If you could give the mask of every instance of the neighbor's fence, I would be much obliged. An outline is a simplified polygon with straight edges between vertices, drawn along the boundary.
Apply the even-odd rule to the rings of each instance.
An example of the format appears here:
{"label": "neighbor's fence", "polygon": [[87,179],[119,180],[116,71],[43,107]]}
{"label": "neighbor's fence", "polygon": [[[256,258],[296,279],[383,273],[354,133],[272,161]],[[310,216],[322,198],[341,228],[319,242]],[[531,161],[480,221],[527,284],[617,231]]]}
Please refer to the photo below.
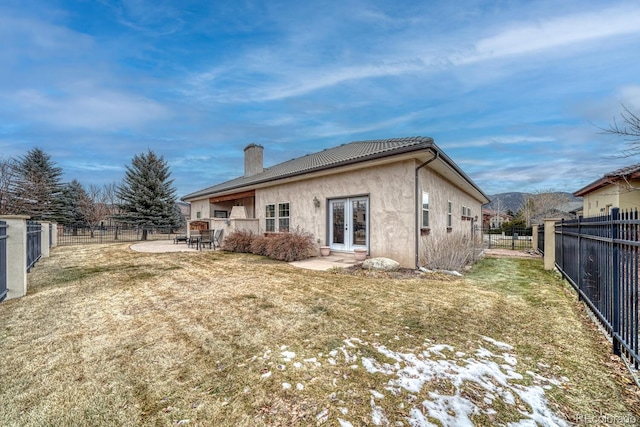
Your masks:
{"label": "neighbor's fence", "polygon": [[84,224],[70,225],[58,226],[57,241],[59,245],[95,244],[125,242],[142,241],[145,231],[147,240],[163,240],[175,238],[176,231],[170,227],[143,227],[128,225],[91,226]]}
{"label": "neighbor's fence", "polygon": [[536,248],[540,253],[544,254],[545,236],[545,232],[544,227],[542,227],[538,226],[537,235],[538,239],[537,240],[537,248]]}
{"label": "neighbor's fence", "polygon": [[483,229],[483,243],[490,249],[501,249],[522,250],[531,249],[533,244],[532,228],[519,228],[513,227],[505,231],[498,229]]}
{"label": "neighbor's fence", "polygon": [[613,208],[610,215],[590,218],[579,218],[575,220],[564,220],[555,223],[555,265],[575,289],[600,322],[613,342],[613,354],[625,356],[638,369],[640,362],[639,331],[639,272],[640,224],[637,211],[629,212],[620,212],[618,208]]}
{"label": "neighbor's fence", "polygon": [[27,252],[26,271],[29,272],[36,262],[41,258],[42,252],[42,224],[35,221],[27,221],[27,235],[26,248]]}
{"label": "neighbor's fence", "polygon": [[7,225],[5,221],[0,221],[0,302],[6,298],[7,294],[7,240]]}

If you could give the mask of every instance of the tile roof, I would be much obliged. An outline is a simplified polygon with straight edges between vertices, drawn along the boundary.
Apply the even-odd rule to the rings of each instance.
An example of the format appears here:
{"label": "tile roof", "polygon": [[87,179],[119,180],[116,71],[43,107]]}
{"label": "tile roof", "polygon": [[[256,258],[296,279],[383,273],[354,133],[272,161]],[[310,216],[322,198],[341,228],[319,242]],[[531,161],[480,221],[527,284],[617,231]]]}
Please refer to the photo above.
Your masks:
{"label": "tile roof", "polygon": [[433,139],[428,137],[407,137],[401,138],[361,141],[352,142],[300,157],[266,168],[260,173],[248,177],[242,176],[198,191],[187,195],[181,199],[186,200],[209,195],[250,185],[272,181],[287,177],[301,175],[312,172],[365,161],[419,150],[434,146]]}
{"label": "tile roof", "polygon": [[596,180],[577,191],[573,193],[574,196],[581,197],[589,193],[612,183],[620,179],[634,179],[640,177],[640,163],[638,164],[630,165],[605,174],[600,178]]}
{"label": "tile roof", "polygon": [[604,174],[606,175],[603,176],[608,177],[622,177],[630,175],[636,173],[640,172],[640,164],[637,164],[629,166]]}

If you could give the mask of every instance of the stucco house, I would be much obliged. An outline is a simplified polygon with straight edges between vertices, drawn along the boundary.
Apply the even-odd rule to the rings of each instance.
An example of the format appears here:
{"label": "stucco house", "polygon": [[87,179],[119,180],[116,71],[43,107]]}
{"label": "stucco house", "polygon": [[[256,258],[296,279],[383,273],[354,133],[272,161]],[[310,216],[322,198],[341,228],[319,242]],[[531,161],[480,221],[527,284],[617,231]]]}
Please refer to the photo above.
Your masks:
{"label": "stucco house", "polygon": [[585,217],[590,217],[604,215],[608,215],[612,207],[617,207],[623,210],[636,209],[640,208],[640,163],[613,171],[606,174],[602,177],[572,194],[577,197],[583,197],[583,207],[581,215]]}
{"label": "stucco house", "polygon": [[245,168],[243,176],[186,195],[182,199],[192,204],[190,228],[223,228],[225,235],[236,229],[250,230],[260,234],[292,231],[298,229],[310,232],[318,245],[330,246],[332,251],[348,253],[363,247],[371,257],[385,256],[396,260],[404,267],[412,268],[418,265],[425,239],[443,237],[450,233],[470,233],[481,212],[481,206],[489,201],[480,188],[428,137],[401,138],[352,142],[284,162],[267,168],[263,168],[263,147],[252,143],[245,148]]}

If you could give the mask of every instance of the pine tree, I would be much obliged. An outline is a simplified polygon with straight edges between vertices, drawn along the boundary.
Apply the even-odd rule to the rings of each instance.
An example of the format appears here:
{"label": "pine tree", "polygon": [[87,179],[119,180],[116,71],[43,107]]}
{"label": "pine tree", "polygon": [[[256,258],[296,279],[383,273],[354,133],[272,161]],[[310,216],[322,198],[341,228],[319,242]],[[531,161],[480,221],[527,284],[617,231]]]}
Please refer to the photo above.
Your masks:
{"label": "pine tree", "polygon": [[80,225],[86,222],[83,208],[88,202],[89,197],[86,191],[80,182],[74,179],[70,183],[64,184],[61,194],[61,211],[64,217],[61,223],[67,225]]}
{"label": "pine tree", "polygon": [[62,186],[61,181],[62,169],[56,166],[49,155],[39,148],[33,148],[26,155],[18,159],[17,163],[19,175],[16,190],[22,209],[20,213],[28,215],[35,220],[54,221],[58,222],[64,219],[61,210],[61,194]]}
{"label": "pine tree", "polygon": [[121,212],[118,218],[128,223],[137,225],[143,228],[142,240],[146,240],[148,228],[155,226],[173,226],[177,220],[174,207],[176,200],[176,190],[172,186],[173,182],[170,178],[170,173],[168,165],[165,160],[149,150],[146,154],[135,155],[130,166],[127,166],[123,183],[117,188],[117,196],[123,201],[120,206]]}

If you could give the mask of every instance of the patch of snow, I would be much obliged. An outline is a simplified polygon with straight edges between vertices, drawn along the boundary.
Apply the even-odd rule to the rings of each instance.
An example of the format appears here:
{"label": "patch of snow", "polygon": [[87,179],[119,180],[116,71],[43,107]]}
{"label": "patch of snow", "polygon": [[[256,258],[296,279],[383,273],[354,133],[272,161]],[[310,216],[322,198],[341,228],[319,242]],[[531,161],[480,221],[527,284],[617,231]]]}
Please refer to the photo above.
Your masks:
{"label": "patch of snow", "polygon": [[429,416],[439,420],[444,426],[474,427],[469,416],[479,412],[478,407],[466,398],[459,395],[448,396],[433,392],[429,392],[429,396],[432,400],[427,400],[423,402],[423,406],[427,411]]}
{"label": "patch of snow", "polygon": [[330,357],[330,358],[327,359],[328,363],[332,365],[336,365],[336,363],[335,359],[334,359]]}
{"label": "patch of snow", "polygon": [[321,412],[316,415],[316,418],[319,423],[323,423],[327,421],[329,416],[329,410],[326,408],[324,408]]}
{"label": "patch of snow", "polygon": [[343,415],[347,415],[348,413],[348,409],[345,407],[339,407],[338,409]]}
{"label": "patch of snow", "polygon": [[[549,410],[544,394],[544,386],[559,385],[561,381],[545,378],[532,372],[526,372],[542,385],[526,386],[512,382],[523,379],[522,375],[514,370],[518,359],[508,351],[496,354],[481,346],[473,352],[475,357],[462,358],[466,354],[462,352],[453,353],[454,348],[447,345],[432,345],[419,354],[395,352],[383,345],[374,345],[375,349],[387,359],[394,360],[393,364],[380,362],[374,358],[361,357],[362,366],[371,374],[381,373],[391,377],[385,389],[394,392],[403,389],[411,393],[420,394],[425,383],[436,380],[446,380],[454,386],[452,395],[442,395],[431,391],[428,399],[422,402],[422,410],[413,407],[407,420],[410,425],[420,427],[433,425],[427,417],[437,420],[443,425],[472,426],[471,416],[480,413],[484,414],[495,413],[491,408],[484,409],[477,406],[464,393],[468,384],[473,383],[487,391],[483,402],[490,406],[498,396],[508,405],[516,406],[516,394],[531,410],[518,410],[523,417],[522,424],[513,424],[525,426],[530,422],[549,427],[566,426],[566,422]],[[513,349],[510,345],[483,336],[484,340],[503,350]],[[372,398],[372,415],[374,424],[381,421],[380,414],[376,408]],[[431,357],[435,355],[445,357],[444,350],[451,352],[453,356],[436,360]]]}
{"label": "patch of snow", "polygon": [[384,397],[384,395],[375,390],[370,390],[370,391],[374,398],[379,399],[385,398]]}
{"label": "patch of snow", "polygon": [[387,418],[384,413],[383,409],[379,406],[376,405],[373,397],[371,397],[372,419],[372,423],[375,425],[388,425],[389,423],[388,419]]}
{"label": "patch of snow", "polygon": [[272,374],[272,372],[270,371],[268,372],[267,372],[261,375],[262,378],[267,378],[271,376]]}
{"label": "patch of snow", "polygon": [[505,362],[509,364],[510,365],[515,366],[517,365],[517,361],[516,357],[507,353],[503,353],[502,357],[504,358]]}
{"label": "patch of snow", "polygon": [[499,348],[507,350],[513,350],[513,346],[510,345],[506,343],[495,340],[489,337],[483,336],[482,335],[482,339],[493,344],[494,345]]}
{"label": "patch of snow", "polygon": [[316,363],[317,361],[317,359],[315,358],[310,358],[306,359],[303,359],[304,362],[309,363]]}
{"label": "patch of snow", "polygon": [[353,424],[351,422],[343,420],[339,418],[338,417],[338,421],[341,427],[353,427]]}
{"label": "patch of snow", "polygon": [[296,368],[301,368],[303,366],[302,363],[298,362],[294,362],[293,365]]}
{"label": "patch of snow", "polygon": [[286,382],[282,383],[282,385],[283,389],[288,390],[292,388],[291,384]]}
{"label": "patch of snow", "polygon": [[295,358],[296,357],[296,353],[292,351],[282,351],[281,354],[287,362]]}
{"label": "patch of snow", "polygon": [[304,385],[300,383],[297,383],[296,388],[297,390],[302,391],[304,389]]}

